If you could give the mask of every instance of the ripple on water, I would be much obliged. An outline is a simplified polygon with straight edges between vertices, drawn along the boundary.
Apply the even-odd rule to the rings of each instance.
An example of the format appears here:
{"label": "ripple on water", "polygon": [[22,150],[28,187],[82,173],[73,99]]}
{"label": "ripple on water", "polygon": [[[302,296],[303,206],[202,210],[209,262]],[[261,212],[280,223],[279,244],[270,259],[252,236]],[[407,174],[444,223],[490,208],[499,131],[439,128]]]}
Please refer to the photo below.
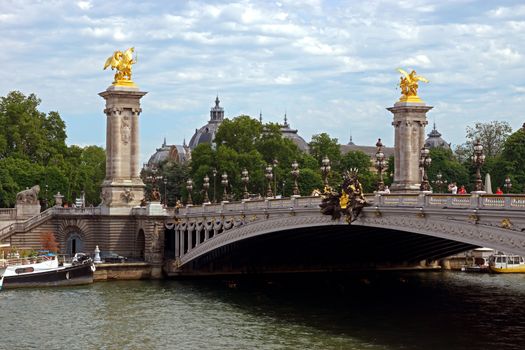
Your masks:
{"label": "ripple on water", "polygon": [[197,282],[155,281],[118,281],[71,288],[9,290],[0,292],[0,315],[3,323],[0,329],[0,349],[200,349],[422,349],[454,349],[504,346],[505,350],[518,349],[525,339],[525,275],[482,275],[451,273],[412,274],[368,275],[366,285],[351,277],[333,284],[308,281],[303,285],[294,283],[278,283],[270,287],[244,287],[229,289],[220,284]]}

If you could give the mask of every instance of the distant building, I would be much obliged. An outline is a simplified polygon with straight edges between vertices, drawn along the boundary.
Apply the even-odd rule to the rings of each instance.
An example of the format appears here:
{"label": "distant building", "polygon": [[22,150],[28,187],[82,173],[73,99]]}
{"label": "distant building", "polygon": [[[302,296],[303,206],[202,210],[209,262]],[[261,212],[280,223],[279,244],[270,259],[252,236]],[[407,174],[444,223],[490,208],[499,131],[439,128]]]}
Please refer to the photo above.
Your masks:
{"label": "distant building", "polygon": [[195,133],[190,140],[189,144],[189,148],[192,150],[196,148],[199,144],[203,143],[207,143],[212,144],[215,137],[217,131],[220,125],[224,119],[224,110],[219,104],[221,103],[217,95],[215,102],[215,106],[211,108],[210,113],[210,119],[207,124],[198,129],[195,130]]}
{"label": "distant building", "polygon": [[450,149],[450,143],[448,143],[442,138],[440,137],[443,135],[436,130],[436,125],[434,122],[433,126],[433,130],[428,134],[427,133],[428,138],[425,141],[425,146],[430,149],[435,148],[439,148]]}
{"label": "distant building", "polygon": [[295,143],[301,151],[305,152],[309,152],[309,147],[306,141],[298,134],[298,130],[296,129],[291,129],[290,126],[287,121],[287,116],[285,112],[284,120],[284,124],[281,125],[281,129],[282,135],[285,138],[289,139]]}
{"label": "distant building", "polygon": [[[366,154],[371,158],[374,163],[376,155],[378,149],[374,146],[364,146],[356,145],[352,140],[351,136],[349,142],[345,145],[340,145],[340,151],[342,155],[343,155],[351,151],[360,151]],[[385,158],[388,159],[389,157],[394,155],[394,147],[383,147],[382,150],[385,155]]]}
{"label": "distant building", "polygon": [[166,145],[166,140],[164,137],[164,141],[160,148],[157,148],[156,152],[151,156],[147,164],[144,164],[144,168],[149,168],[149,169],[158,167],[162,163],[166,161],[172,161],[180,164],[184,164],[190,160],[191,160],[191,151],[184,141],[182,145]]}

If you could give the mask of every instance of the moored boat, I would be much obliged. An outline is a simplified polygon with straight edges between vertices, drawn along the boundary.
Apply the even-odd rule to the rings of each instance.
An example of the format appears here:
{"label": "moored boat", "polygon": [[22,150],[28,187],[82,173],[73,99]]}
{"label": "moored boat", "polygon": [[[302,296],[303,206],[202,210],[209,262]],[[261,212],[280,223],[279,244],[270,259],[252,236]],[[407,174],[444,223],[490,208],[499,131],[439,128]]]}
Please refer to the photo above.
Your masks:
{"label": "moored boat", "polygon": [[48,256],[39,257],[37,262],[31,263],[11,265],[7,266],[0,279],[0,289],[18,288],[27,287],[40,287],[67,286],[93,283],[93,274],[95,270],[95,266],[90,259],[86,259],[78,260],[71,264],[60,264],[56,255],[46,255]]}
{"label": "moored boat", "polygon": [[518,255],[507,254],[497,253],[499,254],[492,255],[489,260],[489,267],[492,272],[499,273],[525,273],[525,261],[523,257]]}

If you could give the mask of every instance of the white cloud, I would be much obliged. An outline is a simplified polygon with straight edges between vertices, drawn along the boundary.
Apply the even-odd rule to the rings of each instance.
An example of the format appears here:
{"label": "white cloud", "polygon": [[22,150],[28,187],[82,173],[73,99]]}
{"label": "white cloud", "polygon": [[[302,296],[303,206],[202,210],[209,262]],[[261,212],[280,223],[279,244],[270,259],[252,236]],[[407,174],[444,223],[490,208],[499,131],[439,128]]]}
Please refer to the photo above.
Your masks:
{"label": "white cloud", "polygon": [[91,1],[79,1],[78,0],[77,5],[81,10],[88,10],[92,8],[93,7],[93,3],[92,5]]}
{"label": "white cloud", "polygon": [[406,59],[402,61],[402,66],[419,67],[428,68],[432,66],[431,60],[424,54],[419,54],[412,57]]}
{"label": "white cloud", "polygon": [[[36,93],[50,109],[58,109],[67,121],[69,141],[89,144],[88,136],[96,142],[105,136],[85,133],[93,115],[101,114],[103,102],[96,94],[110,84],[113,74],[101,70],[102,62],[115,50],[135,46],[140,60],[134,68],[134,81],[150,93],[143,98],[143,135],[157,135],[159,130],[174,130],[167,138],[180,143],[205,122],[216,93],[220,94],[227,116],[242,111],[256,116],[262,108],[265,120],[281,121],[286,108],[294,126],[307,141],[312,134],[325,131],[343,141],[348,140],[350,129],[355,140],[371,144],[380,136],[386,141],[393,135],[389,112],[383,109],[398,100],[396,67],[413,68],[432,82],[421,87],[422,99],[435,106],[431,114],[439,117],[439,123],[455,125],[441,131],[448,142],[461,143],[468,118],[503,115],[516,127],[521,125],[525,79],[524,50],[520,45],[525,35],[524,7],[518,0],[515,6],[503,7],[479,0],[465,1],[457,5],[429,0],[368,2],[280,0],[276,2],[260,0],[165,2],[160,5],[157,1],[126,2],[60,1],[46,2],[11,2],[9,7],[0,2],[0,46],[10,48],[0,52],[0,64],[3,68],[0,91],[3,95],[15,89]],[[506,98],[504,111],[496,102]],[[41,14],[53,13],[52,19]],[[159,137],[152,149],[162,142]],[[321,127],[320,118],[327,118]]]}
{"label": "white cloud", "polygon": [[525,5],[516,5],[518,6],[501,7],[488,11],[488,16],[503,19],[507,18],[524,16],[525,14]]}

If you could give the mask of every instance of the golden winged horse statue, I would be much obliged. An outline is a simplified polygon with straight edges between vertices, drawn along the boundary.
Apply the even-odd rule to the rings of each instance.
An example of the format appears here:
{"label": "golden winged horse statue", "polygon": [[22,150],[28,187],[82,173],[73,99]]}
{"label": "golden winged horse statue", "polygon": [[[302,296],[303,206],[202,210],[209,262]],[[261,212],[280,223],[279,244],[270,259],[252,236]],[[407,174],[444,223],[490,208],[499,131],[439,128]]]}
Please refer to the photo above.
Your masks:
{"label": "golden winged horse statue", "polygon": [[416,71],[412,70],[409,74],[404,69],[399,68],[396,70],[404,76],[400,78],[399,86],[402,94],[399,101],[402,102],[416,102],[421,103],[423,102],[420,98],[417,93],[418,87],[418,82],[421,81],[428,83],[429,81],[425,78],[421,76],[417,75]]}
{"label": "golden winged horse statue", "polygon": [[104,65],[104,70],[110,67],[118,71],[115,73],[113,85],[128,86],[136,86],[131,79],[132,72],[131,71],[132,65],[136,63],[137,59],[133,57],[134,47],[131,47],[123,52],[118,50],[114,52],[112,56],[107,59]]}

